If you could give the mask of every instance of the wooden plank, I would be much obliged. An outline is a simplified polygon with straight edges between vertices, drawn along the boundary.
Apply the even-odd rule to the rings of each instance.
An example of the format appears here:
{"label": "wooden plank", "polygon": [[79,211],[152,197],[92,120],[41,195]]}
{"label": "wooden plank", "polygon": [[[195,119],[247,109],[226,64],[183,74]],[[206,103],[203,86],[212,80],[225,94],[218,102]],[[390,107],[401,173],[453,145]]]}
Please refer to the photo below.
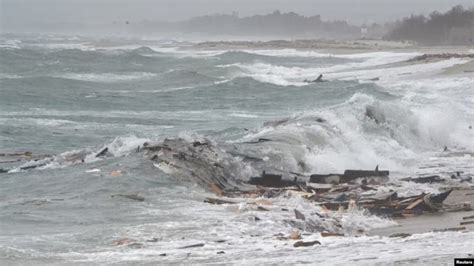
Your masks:
{"label": "wooden plank", "polygon": [[464,220],[470,219],[474,219],[474,215],[470,215],[472,216],[468,216],[461,218]]}
{"label": "wooden plank", "polygon": [[236,204],[236,202],[219,199],[213,198],[206,198],[204,201],[204,202],[212,204],[220,205],[225,204]]}
{"label": "wooden plank", "polygon": [[410,204],[404,209],[406,210],[411,210],[420,204],[423,203],[423,199],[422,198],[417,200],[416,200]]}

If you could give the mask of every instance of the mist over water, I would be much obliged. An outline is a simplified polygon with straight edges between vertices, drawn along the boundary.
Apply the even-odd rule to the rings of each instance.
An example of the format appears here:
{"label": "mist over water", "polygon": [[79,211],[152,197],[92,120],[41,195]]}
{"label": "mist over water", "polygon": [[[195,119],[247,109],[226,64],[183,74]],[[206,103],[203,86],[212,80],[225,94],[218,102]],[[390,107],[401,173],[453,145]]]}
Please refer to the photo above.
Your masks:
{"label": "mist over water", "polygon": [[[348,168],[373,169],[377,164],[382,169],[389,169],[400,176],[423,172],[422,166],[437,165],[435,171],[445,174],[456,169],[472,176],[473,131],[467,128],[474,120],[474,98],[472,77],[442,75],[444,70],[467,61],[457,58],[413,66],[408,64],[393,65],[420,55],[416,52],[370,52],[346,54],[293,50],[225,50],[203,51],[189,48],[189,43],[138,40],[123,42],[111,39],[103,46],[103,40],[77,37],[3,35],[0,40],[0,151],[30,151],[34,154],[55,156],[37,170],[23,171],[16,169],[0,177],[0,260],[6,263],[70,263],[153,262],[160,253],[174,254],[166,262],[178,262],[186,259],[186,252],[174,248],[202,241],[210,243],[225,235],[236,246],[226,259],[239,263],[240,254],[259,254],[252,245],[268,252],[268,257],[255,260],[278,263],[292,255],[288,250],[278,255],[269,248],[275,244],[269,239],[258,242],[249,236],[263,233],[270,235],[289,230],[288,225],[278,223],[280,213],[263,215],[265,226],[251,222],[249,206],[240,206],[239,210],[216,208],[201,202],[207,194],[201,187],[177,180],[156,169],[151,162],[134,150],[145,142],[180,136],[192,140],[206,136],[216,143],[231,144],[265,138],[273,140],[260,153],[280,162],[279,167],[308,174],[340,172]],[[444,249],[434,246],[430,252],[462,253],[470,248],[458,244],[473,236],[469,233],[452,235],[425,235],[407,244],[363,236],[355,250],[348,250],[345,240],[329,240],[320,251],[326,258],[312,258],[322,263],[327,258],[345,260],[332,247],[354,255],[363,247],[369,247],[370,254],[377,254],[381,262],[392,261],[401,254],[424,261],[430,256],[399,249],[401,245],[420,251],[426,241],[457,240]],[[344,229],[359,228],[368,229],[393,225],[392,221],[353,212],[344,225]],[[191,262],[225,262],[215,256],[218,244],[208,244],[202,253],[190,258]],[[137,239],[147,244],[142,249],[118,248],[110,243],[124,237]],[[110,196],[120,194],[138,193],[146,198],[142,204]],[[319,209],[293,197],[284,203],[310,211]],[[71,164],[66,158],[75,153],[87,154],[84,164]],[[466,154],[460,157],[446,157],[441,152],[446,145],[451,151]],[[104,159],[93,156],[106,145],[109,149],[110,157]],[[307,84],[304,79],[315,79],[321,72],[328,82]],[[235,237],[244,231],[245,241]],[[159,243],[145,242],[156,237]],[[400,251],[396,255],[384,249]],[[376,242],[384,241],[385,249]]]}

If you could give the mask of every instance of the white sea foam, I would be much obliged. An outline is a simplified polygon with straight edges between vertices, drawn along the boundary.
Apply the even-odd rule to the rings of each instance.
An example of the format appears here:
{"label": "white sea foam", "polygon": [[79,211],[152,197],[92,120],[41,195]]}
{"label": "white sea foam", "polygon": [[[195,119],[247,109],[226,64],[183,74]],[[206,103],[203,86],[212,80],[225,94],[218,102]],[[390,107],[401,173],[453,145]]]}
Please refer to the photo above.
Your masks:
{"label": "white sea foam", "polygon": [[[342,104],[322,110],[307,111],[275,126],[268,126],[252,132],[239,141],[246,141],[262,138],[273,139],[268,145],[268,154],[279,154],[283,168],[292,169],[296,171],[303,171],[298,166],[298,162],[303,162],[307,173],[324,173],[339,172],[346,169],[357,168],[372,169],[378,164],[383,168],[394,171],[411,172],[418,164],[420,159],[426,157],[428,153],[435,151],[442,150],[444,146],[473,150],[472,142],[473,132],[468,130],[469,120],[459,116],[455,108],[450,108],[445,106],[419,107],[403,100],[381,103],[371,96],[356,93],[352,98]],[[378,124],[365,115],[367,106],[371,106],[373,114],[382,118]],[[327,122],[317,122],[317,118],[322,118]]]}
{"label": "white sea foam", "polygon": [[12,74],[0,73],[0,79],[18,79],[23,77],[18,75]]}
{"label": "white sea foam", "polygon": [[135,80],[145,79],[149,79],[156,76],[156,73],[138,72],[132,72],[128,73],[119,74],[111,73],[68,73],[55,75],[55,77],[84,81],[99,82],[107,83],[120,82]]}
{"label": "white sea foam", "polygon": [[369,79],[377,77],[381,79],[377,83],[385,85],[403,79],[410,79],[431,77],[442,72],[445,68],[460,64],[467,62],[465,59],[454,58],[437,62],[427,63],[420,65],[414,64],[416,65],[399,66],[395,67],[391,66],[383,66],[385,63],[369,62],[370,60],[366,62],[364,67],[373,66],[382,66],[377,68],[367,69],[341,69],[334,71],[325,72],[328,79]]}
{"label": "white sea foam", "polygon": [[[322,73],[329,79],[341,79],[346,78],[365,79],[382,76],[384,77],[409,71],[418,70],[417,72],[429,70],[425,68],[421,70],[415,67],[404,67],[389,69],[378,69],[366,70],[368,68],[385,65],[393,63],[405,61],[417,55],[416,53],[398,53],[381,52],[377,53],[372,53],[353,55],[341,55],[339,57],[355,59],[366,59],[360,62],[353,62],[325,67],[320,67],[316,68],[312,67],[305,68],[301,67],[288,67],[264,63],[243,64],[239,63],[217,66],[220,67],[238,67],[243,71],[236,76],[246,76],[251,77],[259,81],[284,86],[300,86],[309,85],[302,80],[308,79],[312,80],[318,75]],[[436,70],[462,62],[461,60],[454,60],[451,64],[447,63],[434,64],[432,68]]]}
{"label": "white sea foam", "polygon": [[[204,50],[200,50],[184,49],[180,47],[158,46],[146,46],[149,48],[157,52],[168,55],[174,56],[180,58],[184,58],[188,57],[195,58],[204,58],[211,57],[223,54],[224,53],[228,51],[226,50],[215,50],[210,51]],[[130,46],[126,47],[121,47],[124,48],[133,49],[140,48],[137,46]],[[149,56],[158,56],[157,55],[150,55],[146,55]]]}
{"label": "white sea foam", "polygon": [[97,49],[94,47],[89,43],[67,43],[59,42],[57,43],[51,43],[31,44],[25,44],[25,47],[30,47],[48,49],[58,50],[73,49],[78,49],[84,51],[94,51]]}
{"label": "white sea foam", "polygon": [[345,54],[327,53],[323,53],[313,50],[307,50],[285,49],[273,49],[271,50],[236,50],[252,54],[269,56],[282,57],[309,57],[320,58],[329,57],[347,59],[372,59],[372,61],[387,62],[395,62],[404,61],[411,58],[421,54],[419,53],[411,53],[389,52],[379,52],[361,53]]}
{"label": "white sea foam", "polygon": [[228,115],[234,117],[249,118],[256,118],[260,116],[252,114],[244,113],[232,113]]}
{"label": "white sea foam", "polygon": [[[117,137],[110,143],[96,149],[90,148],[72,150],[38,160],[29,161],[16,168],[10,170],[9,173],[14,173],[19,172],[23,169],[28,168],[36,168],[41,170],[62,168],[83,163],[91,163],[112,157],[126,156],[131,153],[137,151],[138,147],[142,146],[145,142],[149,142],[152,140],[145,138],[139,138],[135,136],[129,136],[125,137]],[[108,149],[106,155],[98,157],[97,154],[106,148]]]}
{"label": "white sea foam", "polygon": [[235,50],[237,51],[241,51],[250,54],[269,56],[280,57],[312,57],[316,58],[331,57],[336,57],[336,55],[327,53],[322,53],[315,51],[308,50],[310,51],[308,51],[292,49],[274,49],[268,50],[270,49],[264,50],[259,49],[253,50],[244,49],[242,50]]}
{"label": "white sea foam", "polygon": [[20,49],[21,47],[22,41],[18,39],[6,39],[8,40],[3,40],[0,44],[0,48],[13,49]]}

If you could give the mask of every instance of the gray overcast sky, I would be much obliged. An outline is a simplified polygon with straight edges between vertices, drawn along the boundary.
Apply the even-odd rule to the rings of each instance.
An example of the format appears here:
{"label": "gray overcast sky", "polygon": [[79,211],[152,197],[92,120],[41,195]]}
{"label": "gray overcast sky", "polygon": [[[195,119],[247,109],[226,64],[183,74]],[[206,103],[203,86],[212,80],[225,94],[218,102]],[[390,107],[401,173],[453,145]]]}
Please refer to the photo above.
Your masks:
{"label": "gray overcast sky", "polygon": [[132,21],[149,20],[164,20],[173,21],[185,19],[193,16],[218,13],[229,13],[236,10],[242,16],[267,13],[278,9],[283,12],[292,11],[305,15],[321,15],[324,20],[333,19],[344,19],[354,23],[373,22],[383,22],[396,19],[414,13],[428,13],[434,10],[444,11],[457,4],[461,4],[465,6],[474,6],[474,0],[153,0],[6,0],[0,0],[0,23],[13,24],[19,23],[26,24],[32,23],[71,22],[107,23],[117,20],[128,20]]}

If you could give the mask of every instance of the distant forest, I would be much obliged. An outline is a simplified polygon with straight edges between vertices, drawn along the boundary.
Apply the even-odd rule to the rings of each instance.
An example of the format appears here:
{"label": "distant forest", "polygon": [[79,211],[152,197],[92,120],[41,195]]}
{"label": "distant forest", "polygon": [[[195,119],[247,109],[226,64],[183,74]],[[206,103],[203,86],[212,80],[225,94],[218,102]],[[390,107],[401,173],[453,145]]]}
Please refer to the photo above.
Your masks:
{"label": "distant forest", "polygon": [[214,34],[229,34],[265,36],[279,35],[284,36],[307,36],[331,37],[336,38],[344,36],[359,36],[360,32],[360,28],[350,25],[345,21],[322,21],[319,15],[308,17],[302,16],[293,12],[283,13],[276,11],[266,15],[257,15],[249,17],[239,18],[236,13],[232,15],[206,16],[195,18],[181,24],[182,29],[194,31],[199,31]]}
{"label": "distant forest", "polygon": [[310,38],[327,38],[331,39],[350,38],[358,38],[360,35],[360,28],[349,24],[345,21],[340,20],[332,21],[322,21],[319,15],[307,17],[292,12],[286,13],[276,11],[270,14],[245,17],[239,17],[237,13],[229,14],[220,14],[197,17],[181,22],[164,24],[162,23],[145,22],[137,25],[142,29],[171,31],[192,34],[201,34],[205,36],[248,36],[263,37],[280,36]]}
{"label": "distant forest", "polygon": [[443,14],[436,11],[432,13],[427,17],[420,15],[413,15],[402,20],[396,23],[395,27],[385,36],[385,39],[397,41],[410,40],[423,45],[474,45],[474,7],[467,9],[461,6],[455,6],[450,10]]}

